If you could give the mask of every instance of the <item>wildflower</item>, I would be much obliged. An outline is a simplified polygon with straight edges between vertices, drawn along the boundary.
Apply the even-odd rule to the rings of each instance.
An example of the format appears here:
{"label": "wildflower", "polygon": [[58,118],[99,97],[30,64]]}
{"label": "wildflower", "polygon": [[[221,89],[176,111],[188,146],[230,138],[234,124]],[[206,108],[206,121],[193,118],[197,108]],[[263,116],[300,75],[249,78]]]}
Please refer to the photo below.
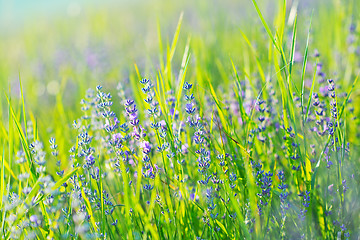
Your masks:
{"label": "wildflower", "polygon": [[190,84],[187,82],[185,82],[183,88],[186,90],[190,90],[192,88],[192,84]]}
{"label": "wildflower", "polygon": [[89,156],[85,156],[87,157],[85,158],[87,166],[89,166],[89,167],[95,164],[95,157],[92,155],[87,155]]}
{"label": "wildflower", "polygon": [[196,108],[193,108],[193,104],[192,103],[188,103],[187,105],[186,103],[186,108],[185,109],[187,113],[191,115],[192,114],[195,112]]}
{"label": "wildflower", "polygon": [[149,154],[151,150],[151,146],[150,146],[149,142],[145,141],[143,143],[142,141],[141,147],[143,150],[144,154]]}

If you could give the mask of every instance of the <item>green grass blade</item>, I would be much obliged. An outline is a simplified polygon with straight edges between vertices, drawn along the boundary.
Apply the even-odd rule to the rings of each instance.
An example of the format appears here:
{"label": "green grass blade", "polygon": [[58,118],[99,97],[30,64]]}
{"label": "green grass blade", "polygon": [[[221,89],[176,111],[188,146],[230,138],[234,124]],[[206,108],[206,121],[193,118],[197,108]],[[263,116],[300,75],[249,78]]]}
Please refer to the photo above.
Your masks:
{"label": "green grass blade", "polygon": [[25,134],[27,140],[27,121],[26,116],[25,105],[24,96],[22,84],[20,72],[19,73],[19,79],[20,87],[21,99],[22,103],[23,117],[24,122]]}
{"label": "green grass blade", "polygon": [[281,51],[274,37],[263,16],[256,2],[256,0],[252,0],[253,4],[254,5],[258,15],[259,16],[262,23],[267,33],[274,45],[276,49],[280,52],[281,52]]}
{"label": "green grass blade", "polygon": [[292,38],[291,52],[290,54],[289,71],[289,75],[291,76],[293,64],[294,64],[295,47],[296,43],[297,29],[297,14],[294,21],[294,22]]}
{"label": "green grass blade", "polygon": [[52,188],[52,190],[54,190],[58,189],[62,185],[71,177],[78,171],[80,167],[78,167],[76,168],[57,181],[55,185]]}
{"label": "green grass blade", "polygon": [[[304,124],[306,123],[309,113],[311,101],[314,87],[315,83],[316,76],[317,70],[317,68],[315,68],[312,82],[310,91],[309,96],[308,102],[307,105],[306,112],[304,120]],[[317,61],[316,64],[317,66]]]}
{"label": "green grass blade", "polygon": [[308,55],[308,50],[310,34],[312,19],[312,14],[310,20],[310,21],[307,38],[305,50],[303,61],[302,73],[301,80],[301,100],[302,114],[304,111],[304,99],[305,81],[305,74],[307,61]]}

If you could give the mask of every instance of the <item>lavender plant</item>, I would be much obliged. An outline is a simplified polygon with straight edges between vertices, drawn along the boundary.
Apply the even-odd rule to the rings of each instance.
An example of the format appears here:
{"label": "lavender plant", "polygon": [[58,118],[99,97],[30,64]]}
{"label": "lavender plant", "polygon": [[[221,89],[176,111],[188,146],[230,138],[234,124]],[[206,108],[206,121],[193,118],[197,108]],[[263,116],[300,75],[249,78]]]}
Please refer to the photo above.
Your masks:
{"label": "lavender plant", "polygon": [[[322,9],[310,16],[293,2],[280,2],[275,19],[276,30],[266,20],[261,6],[252,0],[259,22],[248,28],[228,34],[218,27],[214,30],[218,35],[217,50],[212,50],[202,35],[196,36],[184,43],[180,32],[183,16],[181,15],[172,43],[164,47],[159,25],[159,63],[149,66],[141,61],[122,73],[127,77],[119,77],[115,66],[105,63],[116,50],[86,48],[86,73],[106,78],[100,85],[90,82],[69,81],[79,89],[68,104],[63,98],[70,89],[60,89],[52,112],[45,108],[32,108],[27,96],[29,89],[20,87],[21,98],[17,101],[15,96],[6,93],[7,111],[0,107],[0,113],[9,118],[0,124],[1,168],[0,174],[1,208],[1,234],[4,239],[355,239],[360,234],[359,193],[358,185],[359,172],[358,85],[359,66],[357,15],[335,3],[330,7],[330,15],[338,18],[343,25],[335,24],[336,42],[324,37],[324,32],[333,30],[316,24],[324,21]],[[61,66],[64,58],[75,65],[56,69],[55,74],[68,74],[75,78],[76,60],[62,54],[57,61]],[[183,47],[185,51],[181,60],[177,51]],[[229,45],[234,53],[228,59]],[[39,78],[47,73],[42,69]]]}

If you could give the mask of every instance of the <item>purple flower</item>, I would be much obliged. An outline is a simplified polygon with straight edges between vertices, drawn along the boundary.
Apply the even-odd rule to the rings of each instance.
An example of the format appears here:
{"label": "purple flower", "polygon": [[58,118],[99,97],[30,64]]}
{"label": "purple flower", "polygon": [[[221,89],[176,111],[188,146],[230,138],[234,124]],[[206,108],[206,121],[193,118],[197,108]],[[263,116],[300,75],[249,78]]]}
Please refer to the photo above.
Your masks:
{"label": "purple flower", "polygon": [[181,146],[181,149],[183,154],[187,154],[188,152],[188,144],[185,144]]}
{"label": "purple flower", "polygon": [[263,116],[261,116],[257,119],[261,122],[263,122],[265,119],[265,117]]}
{"label": "purple flower", "polygon": [[178,117],[179,113],[176,109],[176,113],[174,108],[171,108],[169,112],[170,117],[171,116],[174,116],[175,119]]}
{"label": "purple flower", "polygon": [[159,123],[160,126],[162,127],[166,127],[166,123],[165,120],[161,120]]}
{"label": "purple flower", "polygon": [[136,120],[137,118],[137,114],[138,113],[134,112],[130,114],[129,115],[130,120]]}
{"label": "purple flower", "polygon": [[322,63],[318,63],[316,69],[317,67],[317,72],[321,72],[322,68]]}
{"label": "purple flower", "polygon": [[150,184],[145,184],[143,188],[146,190],[150,191],[155,187]]}
{"label": "purple flower", "polygon": [[37,215],[34,215],[30,216],[30,221],[34,223],[38,222],[38,220],[39,220]]}
{"label": "purple flower", "polygon": [[148,154],[150,153],[151,149],[150,143],[146,141],[145,141],[141,143],[141,148],[143,149],[143,153]]}
{"label": "purple flower", "polygon": [[124,105],[127,107],[131,106],[134,102],[135,101],[131,99],[127,99]]}
{"label": "purple flower", "polygon": [[185,82],[183,88],[183,89],[188,90],[190,90],[192,88],[192,84],[190,84],[187,82]]}
{"label": "purple flower", "polygon": [[113,121],[114,119],[114,125],[117,125],[119,122],[120,124],[120,122],[117,117],[114,117]]}
{"label": "purple flower", "polygon": [[145,78],[141,80],[140,81],[141,84],[145,84],[149,83],[150,80]]}
{"label": "purple flower", "polygon": [[188,103],[187,105],[186,103],[186,108],[185,109],[188,114],[193,114],[195,112],[196,108],[193,108],[193,103]]}
{"label": "purple flower", "polygon": [[342,231],[346,231],[347,229],[343,223],[340,227],[342,230]]}
{"label": "purple flower", "polygon": [[122,137],[121,133],[116,133],[112,135],[113,141],[120,140],[122,139]]}
{"label": "purple flower", "polygon": [[88,166],[93,166],[91,165],[95,164],[95,159],[94,161],[95,157],[90,154],[91,155],[86,156],[85,159],[87,163]]}

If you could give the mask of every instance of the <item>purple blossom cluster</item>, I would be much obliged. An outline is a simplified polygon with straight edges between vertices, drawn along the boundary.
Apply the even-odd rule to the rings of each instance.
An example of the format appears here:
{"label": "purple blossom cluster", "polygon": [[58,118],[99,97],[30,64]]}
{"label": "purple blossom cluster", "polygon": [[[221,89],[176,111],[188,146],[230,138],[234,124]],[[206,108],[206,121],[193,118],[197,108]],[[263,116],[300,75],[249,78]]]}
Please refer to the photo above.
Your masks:
{"label": "purple blossom cluster", "polygon": [[[27,135],[28,147],[18,152],[15,162],[23,172],[17,176],[22,185],[20,191],[13,191],[4,197],[5,209],[26,216],[21,222],[13,214],[6,218],[14,226],[12,238],[20,237],[22,230],[40,227],[61,232],[62,238],[114,238],[122,232],[122,223],[135,228],[133,235],[146,236],[149,226],[156,226],[157,231],[165,227],[175,227],[192,223],[196,228],[194,235],[201,240],[204,236],[259,237],[262,232],[287,238],[327,236],[338,236],[349,238],[352,227],[350,206],[358,206],[350,199],[358,193],[353,189],[356,173],[351,169],[351,160],[354,156],[346,121],[356,121],[353,109],[345,113],[352,114],[352,119],[343,115],[351,101],[332,78],[327,80],[323,64],[318,62],[321,57],[316,54],[316,78],[318,86],[303,96],[291,92],[294,108],[280,103],[276,84],[270,79],[265,92],[254,95],[250,90],[249,78],[235,83],[231,93],[220,98],[212,91],[199,94],[198,84],[186,82],[175,89],[158,81],[154,84],[149,78],[140,79],[139,93],[133,93],[120,82],[117,88],[117,96],[104,92],[101,86],[89,90],[80,102],[83,115],[72,123],[77,137],[73,140],[68,156],[61,152],[63,142],[51,137],[47,145],[42,143],[33,131],[32,123],[27,124]],[[49,217],[58,216],[59,226],[50,226]],[[305,106],[302,98],[308,98],[309,105]],[[52,161],[54,169],[46,169]],[[45,215],[44,208],[49,207]],[[262,83],[255,81],[256,86]]]}

